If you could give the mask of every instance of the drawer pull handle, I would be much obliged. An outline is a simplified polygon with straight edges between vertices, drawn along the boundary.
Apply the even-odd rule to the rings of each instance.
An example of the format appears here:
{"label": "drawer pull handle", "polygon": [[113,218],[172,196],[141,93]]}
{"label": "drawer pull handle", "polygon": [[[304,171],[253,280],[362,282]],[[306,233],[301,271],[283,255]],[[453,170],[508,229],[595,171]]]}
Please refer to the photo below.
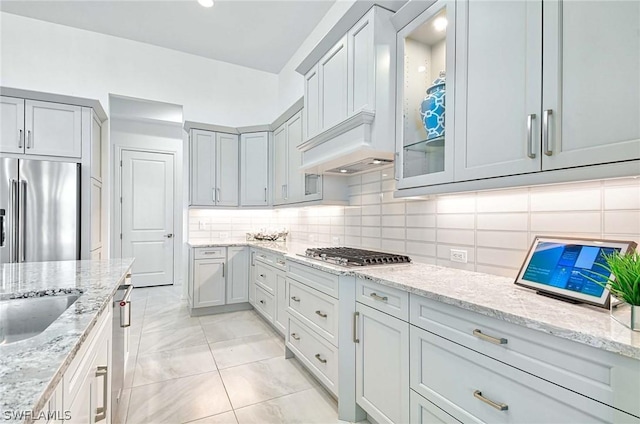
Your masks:
{"label": "drawer pull handle", "polygon": [[508,340],[505,338],[500,338],[489,336],[485,334],[483,334],[481,330],[477,329],[473,329],[473,335],[485,341],[499,345],[507,344]]}
{"label": "drawer pull handle", "polygon": [[204,251],[206,252],[202,252],[202,254],[206,255],[210,255],[218,253],[215,251]]}
{"label": "drawer pull handle", "polygon": [[359,343],[358,332],[359,312],[355,311],[353,319],[354,319],[353,324],[353,342],[355,343]]}
{"label": "drawer pull handle", "polygon": [[266,256],[261,254],[260,257],[264,259],[268,258]]}
{"label": "drawer pull handle", "polygon": [[380,296],[376,293],[371,293],[370,295],[373,299],[385,302],[389,301],[387,296]]}
{"label": "drawer pull handle", "polygon": [[300,340],[300,337],[296,334],[298,333],[291,333],[291,337],[295,340]]}
{"label": "drawer pull handle", "polygon": [[327,318],[327,314],[322,312],[319,310],[315,311],[315,313],[319,316],[323,318]]}
{"label": "drawer pull handle", "polygon": [[285,265],[285,261],[279,260],[277,260],[277,262],[279,265],[283,265],[283,266]]}
{"label": "drawer pull handle", "polygon": [[319,353],[315,355],[315,358],[320,362],[324,364],[328,362],[327,361],[326,359],[322,359],[320,354]]}
{"label": "drawer pull handle", "polygon": [[482,392],[478,390],[475,390],[473,394],[475,398],[479,399],[480,400],[494,408],[500,411],[507,411],[508,409],[508,405],[502,403],[498,403],[491,400],[483,396],[482,397]]}
{"label": "drawer pull handle", "polygon": [[300,302],[300,298],[296,297],[297,296],[292,296],[291,299],[296,302]]}
{"label": "drawer pull handle", "polygon": [[260,300],[259,303],[263,305],[265,304],[265,301],[264,300]]}
{"label": "drawer pull handle", "polygon": [[266,278],[266,275],[264,274],[260,274],[258,275],[262,278]]}

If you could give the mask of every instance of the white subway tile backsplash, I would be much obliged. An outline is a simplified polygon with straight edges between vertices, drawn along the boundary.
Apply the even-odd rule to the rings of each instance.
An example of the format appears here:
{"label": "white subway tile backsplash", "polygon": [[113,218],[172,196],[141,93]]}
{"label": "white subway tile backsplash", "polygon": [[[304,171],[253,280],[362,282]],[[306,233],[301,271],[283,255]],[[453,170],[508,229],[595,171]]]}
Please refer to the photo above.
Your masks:
{"label": "white subway tile backsplash", "polygon": [[528,214],[524,213],[503,213],[499,214],[477,214],[477,229],[488,230],[522,231],[528,231]]}
{"label": "white subway tile backsplash", "polygon": [[475,215],[471,214],[452,215],[440,215],[439,213],[436,220],[438,228],[468,229],[473,229],[475,226]]}
{"label": "white subway tile backsplash", "polygon": [[[286,227],[290,230],[289,240],[320,245],[340,244],[377,250],[384,250],[407,254],[415,261],[514,277],[535,235],[618,239],[640,241],[640,179],[634,178],[501,190],[426,198],[422,200],[393,198],[394,182],[391,169],[348,177],[350,206],[320,206],[271,210],[233,210],[189,209],[189,241],[220,240],[220,234],[227,232],[231,237],[244,238],[245,232]],[[467,250],[468,264],[450,262],[450,248]]]}
{"label": "white subway tile backsplash", "polygon": [[542,212],[540,213],[531,213],[531,232],[541,232],[541,231],[562,233],[567,232],[598,233],[602,233],[601,218],[601,212]]}
{"label": "white subway tile backsplash", "polygon": [[601,208],[601,189],[593,189],[591,190],[573,190],[569,192],[567,190],[544,192],[532,192],[530,196],[530,209],[532,212],[541,211],[580,211],[584,210],[599,211]]}
{"label": "white subway tile backsplash", "polygon": [[438,229],[437,231],[436,238],[438,243],[459,244],[474,246],[475,244],[475,232],[472,230],[460,230]]}

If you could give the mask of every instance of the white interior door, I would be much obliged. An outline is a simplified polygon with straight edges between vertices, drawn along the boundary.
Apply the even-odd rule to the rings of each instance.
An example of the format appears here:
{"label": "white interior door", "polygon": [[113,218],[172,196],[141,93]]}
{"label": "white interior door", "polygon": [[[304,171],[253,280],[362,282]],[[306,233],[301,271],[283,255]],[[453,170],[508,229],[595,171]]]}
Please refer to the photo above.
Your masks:
{"label": "white interior door", "polygon": [[121,186],[122,203],[121,207],[122,225],[122,257],[135,257],[132,273],[132,280],[135,287],[173,284],[174,242],[173,236],[174,232],[174,159],[172,154],[144,152],[129,150],[122,150]]}

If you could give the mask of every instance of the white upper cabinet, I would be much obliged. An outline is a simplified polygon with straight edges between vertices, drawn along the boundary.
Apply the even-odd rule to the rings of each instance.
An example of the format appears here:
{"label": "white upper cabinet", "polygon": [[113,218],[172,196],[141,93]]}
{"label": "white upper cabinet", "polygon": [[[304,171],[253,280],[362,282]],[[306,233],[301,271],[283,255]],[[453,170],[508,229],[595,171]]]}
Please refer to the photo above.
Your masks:
{"label": "white upper cabinet", "polygon": [[317,63],[305,76],[304,109],[304,116],[306,124],[305,139],[315,136],[320,131],[320,91],[318,69]]}
{"label": "white upper cabinet", "polygon": [[375,110],[375,85],[374,80],[375,76],[374,31],[374,13],[368,13],[352,28],[349,31],[347,35],[348,55],[350,68],[347,78],[347,84],[348,90],[347,94],[348,112],[350,114],[364,109],[369,110]]}
{"label": "white upper cabinet", "polygon": [[240,182],[241,190],[241,205],[246,206],[264,206],[268,205],[269,157],[269,139],[267,131],[258,133],[242,134],[240,142],[241,154],[241,164],[240,162],[241,174]]}
{"label": "white upper cabinet", "polygon": [[288,157],[287,132],[286,123],[285,123],[274,131],[274,194],[274,204],[282,204],[286,202],[286,192],[288,180],[288,165],[287,161]]}
{"label": "white upper cabinet", "polygon": [[10,97],[0,97],[0,151],[4,153],[24,153],[24,100]]}
{"label": "white upper cabinet", "polygon": [[544,4],[543,93],[542,108],[543,170],[554,169],[636,159],[640,159],[640,3],[636,1],[549,1]]}
{"label": "white upper cabinet", "polygon": [[320,93],[320,120],[322,129],[327,129],[347,118],[347,37],[345,36],[322,58],[318,64],[318,68]]}
{"label": "white upper cabinet", "polygon": [[82,134],[81,107],[77,106],[29,100],[25,100],[25,128],[26,132],[25,153],[36,155],[71,157],[81,158]]}
{"label": "white upper cabinet", "polygon": [[398,156],[396,166],[397,188],[402,188],[451,182],[453,178],[454,144],[454,118],[455,32],[455,2],[442,0],[435,3],[399,31],[397,35],[397,78],[396,135]]}
{"label": "white upper cabinet", "polygon": [[82,154],[82,108],[78,106],[6,97],[0,97],[1,112],[0,121],[0,152],[9,153],[50,156],[80,158]]}
{"label": "white upper cabinet", "polygon": [[198,206],[238,206],[239,178],[239,147],[238,136],[233,134],[225,134],[193,129],[191,133],[190,153],[191,157],[191,205]]}
{"label": "white upper cabinet", "polygon": [[305,189],[304,188],[304,173],[299,169],[302,162],[302,153],[296,148],[302,141],[303,132],[302,117],[302,112],[299,112],[287,121],[286,126],[288,153],[288,180],[286,193],[288,202],[299,202],[304,200]]}
{"label": "white upper cabinet", "polygon": [[219,206],[238,206],[239,176],[239,150],[238,135],[218,133],[216,135],[216,159],[215,163],[216,171],[216,183],[217,199],[216,204]]}
{"label": "white upper cabinet", "polygon": [[214,206],[216,199],[215,184],[215,156],[216,150],[215,133],[207,131],[197,130],[192,130],[191,135],[190,151],[191,155],[191,205],[208,206]]}
{"label": "white upper cabinet", "polygon": [[455,180],[459,181],[539,171],[541,166],[540,143],[540,111],[542,80],[542,0],[508,2],[498,1],[461,1],[457,3],[456,43]]}

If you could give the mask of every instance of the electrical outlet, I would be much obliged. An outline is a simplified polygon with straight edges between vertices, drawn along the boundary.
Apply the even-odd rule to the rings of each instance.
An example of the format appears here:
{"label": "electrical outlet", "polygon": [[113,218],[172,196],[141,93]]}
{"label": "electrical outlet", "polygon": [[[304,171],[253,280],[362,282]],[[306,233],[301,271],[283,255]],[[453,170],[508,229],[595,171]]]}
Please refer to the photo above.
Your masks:
{"label": "electrical outlet", "polygon": [[229,237],[229,233],[227,232],[220,232],[219,235],[220,238],[223,239],[228,239]]}
{"label": "electrical outlet", "polygon": [[199,230],[206,230],[207,223],[204,221],[200,220],[199,223]]}
{"label": "electrical outlet", "polygon": [[466,250],[456,249],[450,249],[450,259],[452,262],[467,263],[467,252]]}

